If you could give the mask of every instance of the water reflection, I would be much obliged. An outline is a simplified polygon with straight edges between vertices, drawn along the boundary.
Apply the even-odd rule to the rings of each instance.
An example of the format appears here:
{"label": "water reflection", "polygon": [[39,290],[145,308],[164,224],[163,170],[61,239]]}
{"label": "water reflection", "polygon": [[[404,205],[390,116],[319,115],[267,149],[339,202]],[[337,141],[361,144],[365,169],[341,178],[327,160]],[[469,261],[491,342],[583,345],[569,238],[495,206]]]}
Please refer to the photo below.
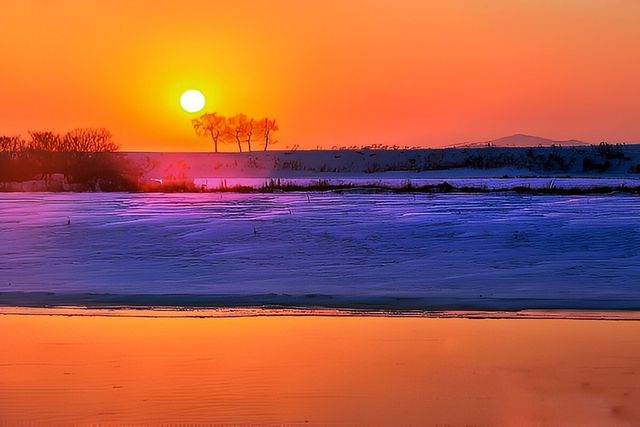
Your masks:
{"label": "water reflection", "polygon": [[121,318],[0,315],[0,340],[10,344],[0,354],[0,424],[36,423],[40,425],[106,423],[242,423],[410,425],[637,425],[640,421],[640,322],[548,320],[493,320],[336,317],[278,317],[191,319],[179,318]]}

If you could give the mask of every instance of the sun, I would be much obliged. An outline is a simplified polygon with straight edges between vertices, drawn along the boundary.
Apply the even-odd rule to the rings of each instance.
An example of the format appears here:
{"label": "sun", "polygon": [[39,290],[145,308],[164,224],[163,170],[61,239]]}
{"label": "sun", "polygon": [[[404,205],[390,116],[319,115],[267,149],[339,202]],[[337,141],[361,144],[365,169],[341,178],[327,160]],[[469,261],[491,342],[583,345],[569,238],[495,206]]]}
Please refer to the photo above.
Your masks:
{"label": "sun", "polygon": [[183,93],[180,98],[180,104],[184,110],[190,113],[194,113],[202,110],[205,104],[205,98],[203,94],[199,90],[191,89]]}

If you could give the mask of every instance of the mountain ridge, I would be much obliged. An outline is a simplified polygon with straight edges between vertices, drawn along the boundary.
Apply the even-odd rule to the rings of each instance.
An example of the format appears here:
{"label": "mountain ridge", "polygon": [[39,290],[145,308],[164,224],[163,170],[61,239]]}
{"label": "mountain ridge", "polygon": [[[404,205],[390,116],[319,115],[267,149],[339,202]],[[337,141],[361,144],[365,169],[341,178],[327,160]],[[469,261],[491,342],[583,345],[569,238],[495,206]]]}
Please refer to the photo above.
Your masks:
{"label": "mountain ridge", "polygon": [[517,133],[515,134],[491,140],[478,142],[470,142],[452,145],[451,148],[463,148],[484,147],[488,146],[497,147],[548,147],[553,145],[562,146],[583,146],[590,145],[589,143],[579,140],[574,139],[566,140],[554,140],[538,136]]}

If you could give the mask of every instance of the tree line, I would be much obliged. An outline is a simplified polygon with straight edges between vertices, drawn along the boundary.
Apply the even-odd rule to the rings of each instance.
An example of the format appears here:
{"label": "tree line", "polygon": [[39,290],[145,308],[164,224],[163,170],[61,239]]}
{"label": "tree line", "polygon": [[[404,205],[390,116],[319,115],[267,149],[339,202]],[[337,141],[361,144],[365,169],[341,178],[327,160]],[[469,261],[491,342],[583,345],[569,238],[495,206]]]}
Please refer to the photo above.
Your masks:
{"label": "tree line", "polygon": [[280,129],[275,119],[266,118],[256,119],[251,118],[243,114],[237,114],[231,117],[226,117],[216,113],[205,113],[199,118],[193,120],[192,125],[197,135],[211,138],[214,146],[214,151],[219,152],[220,145],[236,145],[239,152],[243,152],[243,145],[246,145],[246,150],[250,152],[257,148],[265,152],[269,147],[277,142],[273,135]]}
{"label": "tree line", "polygon": [[82,153],[86,154],[93,153],[101,153],[114,152],[118,150],[118,146],[113,140],[111,133],[106,129],[90,129],[78,128],[62,134],[49,131],[33,131],[29,132],[29,138],[25,139],[20,136],[6,136],[0,135],[0,154],[9,155],[13,157],[26,156],[37,154],[52,153]]}
{"label": "tree line", "polygon": [[30,131],[28,137],[0,135],[0,181],[10,182],[14,181],[18,182],[39,179],[47,180],[54,174],[62,174],[68,182],[79,185],[86,189],[95,189],[116,190],[132,188],[133,174],[126,160],[116,153],[120,149],[114,141],[111,133],[106,129],[77,128],[62,134],[50,131]]}

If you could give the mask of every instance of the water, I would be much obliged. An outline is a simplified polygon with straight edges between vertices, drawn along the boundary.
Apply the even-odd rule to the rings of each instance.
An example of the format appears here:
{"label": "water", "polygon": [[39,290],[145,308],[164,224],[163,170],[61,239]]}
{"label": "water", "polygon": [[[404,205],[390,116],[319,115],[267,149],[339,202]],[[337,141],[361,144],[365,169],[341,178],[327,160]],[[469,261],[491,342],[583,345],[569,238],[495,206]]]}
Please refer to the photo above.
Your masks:
{"label": "water", "polygon": [[551,320],[484,320],[383,317],[317,317],[165,318],[1,315],[0,320],[0,341],[7,344],[0,353],[0,426],[230,425],[391,426],[451,425],[456,426],[636,426],[640,424],[640,322]]}
{"label": "water", "polygon": [[[639,308],[640,300],[640,198],[627,195],[579,196],[540,196],[505,194],[342,194],[324,193],[244,194],[122,194],[0,193],[0,304],[39,303],[55,297],[66,303],[82,302],[134,300],[143,304],[189,305],[196,302],[223,305],[257,302],[309,305],[376,305],[422,308],[447,307]],[[34,296],[24,292],[49,292],[48,296]]]}

